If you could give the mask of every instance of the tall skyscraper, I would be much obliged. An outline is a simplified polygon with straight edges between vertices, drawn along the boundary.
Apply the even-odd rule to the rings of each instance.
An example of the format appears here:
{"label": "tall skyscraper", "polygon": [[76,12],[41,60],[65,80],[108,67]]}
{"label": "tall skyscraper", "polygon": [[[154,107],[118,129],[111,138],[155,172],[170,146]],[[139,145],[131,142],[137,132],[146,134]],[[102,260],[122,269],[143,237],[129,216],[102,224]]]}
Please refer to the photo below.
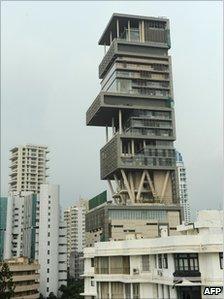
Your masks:
{"label": "tall skyscraper", "polygon": [[[177,174],[174,144],[175,134],[174,104],[172,82],[172,73],[171,58],[168,53],[170,46],[170,37],[169,20],[164,18],[146,17],[121,14],[113,14],[99,41],[99,45],[103,45],[105,49],[105,55],[99,67],[99,76],[101,80],[101,91],[88,110],[86,116],[86,123],[90,126],[99,126],[106,127],[106,145],[100,150],[101,162],[101,179],[108,181],[114,203],[126,212],[120,211],[111,212],[110,219],[118,219],[122,217],[129,220],[145,220],[145,225],[151,220],[157,221],[157,225],[165,224],[169,230],[181,222]],[[96,229],[94,222],[90,219],[89,228]],[[93,211],[91,217],[93,218],[97,212]],[[106,235],[110,235],[108,227]],[[151,231],[148,226],[146,231]]]}
{"label": "tall skyscraper", "polygon": [[11,168],[9,187],[10,191],[14,191],[18,192],[25,191],[30,191],[36,193],[40,193],[40,185],[46,183],[47,171],[48,167],[47,166],[47,155],[49,152],[46,146],[32,145],[29,144],[24,146],[18,146],[11,149],[11,155],[10,159],[11,161],[10,170]]}
{"label": "tall skyscraper", "polygon": [[47,298],[52,291],[57,297],[58,291],[61,285],[67,285],[67,250],[66,227],[61,218],[61,211],[59,201],[59,185],[42,184],[40,189],[39,202],[39,209],[40,213],[39,218],[39,235],[37,247],[38,247],[37,258],[40,265],[40,293]]}
{"label": "tall skyscraper", "polygon": [[66,224],[67,228],[67,262],[69,270],[71,276],[78,279],[82,271],[81,262],[82,257],[82,253],[85,246],[85,219],[86,213],[88,209],[88,203],[85,199],[80,199],[78,203],[64,211],[64,220]]}
{"label": "tall skyscraper", "polygon": [[181,153],[177,152],[176,153],[176,163],[178,176],[179,184],[179,190],[180,202],[183,209],[184,219],[185,222],[188,223],[191,221],[190,213],[190,209],[188,197],[187,182],[186,170],[183,159]]}

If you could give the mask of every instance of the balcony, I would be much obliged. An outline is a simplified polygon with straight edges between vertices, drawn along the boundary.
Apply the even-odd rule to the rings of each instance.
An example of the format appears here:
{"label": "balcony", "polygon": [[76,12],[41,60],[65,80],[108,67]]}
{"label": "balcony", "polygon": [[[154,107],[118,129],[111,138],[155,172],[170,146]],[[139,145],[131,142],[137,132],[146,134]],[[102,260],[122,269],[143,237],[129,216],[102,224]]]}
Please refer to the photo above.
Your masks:
{"label": "balcony", "polygon": [[106,126],[111,127],[111,120],[114,116],[115,120],[118,118],[118,110],[121,109],[124,111],[140,109],[144,110],[159,111],[173,111],[172,104],[172,100],[169,96],[147,95],[141,95],[137,94],[125,93],[100,92],[100,93],[94,101],[88,110],[86,114],[86,124],[93,126]]}
{"label": "balcony", "polygon": [[110,67],[116,57],[120,55],[132,55],[136,57],[162,57],[167,56],[167,51],[169,47],[166,43],[148,42],[139,42],[135,31],[136,38],[132,38],[131,40],[127,40],[127,38],[115,38],[111,44],[108,50],[99,66],[99,78],[101,78],[102,79]]}
{"label": "balcony", "polygon": [[197,277],[197,278],[201,277],[201,273],[197,270],[176,270],[173,274],[173,275],[176,279],[177,277],[181,278],[186,277],[184,278],[189,277]]}
{"label": "balcony", "polygon": [[174,149],[170,147],[160,148],[159,150],[159,145],[155,152],[155,146],[146,146],[140,151],[134,154],[126,154],[121,152],[121,148],[122,140],[126,135],[117,134],[100,150],[101,160],[101,179],[113,179],[113,173],[119,169],[129,169],[142,170],[146,169],[171,170],[175,169],[176,162],[175,157],[175,153]]}

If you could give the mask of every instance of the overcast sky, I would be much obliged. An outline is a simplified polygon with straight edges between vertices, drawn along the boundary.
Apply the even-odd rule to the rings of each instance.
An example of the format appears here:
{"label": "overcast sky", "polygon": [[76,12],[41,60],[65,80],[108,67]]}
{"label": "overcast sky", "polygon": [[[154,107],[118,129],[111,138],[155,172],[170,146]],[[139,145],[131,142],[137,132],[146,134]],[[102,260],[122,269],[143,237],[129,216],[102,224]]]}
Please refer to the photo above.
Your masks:
{"label": "overcast sky", "polygon": [[99,152],[105,141],[105,129],[96,127],[85,127],[85,113],[100,90],[100,82],[98,78],[98,66],[103,57],[103,47],[97,45],[100,36],[113,12],[152,16],[165,16],[170,19],[172,48],[169,52],[172,56],[177,136],[176,147],[183,155],[187,170],[189,201],[194,215],[196,210],[221,208],[222,196],[221,178],[222,174],[222,45],[222,2],[147,1],[99,2],[33,1],[3,1],[1,5],[2,23],[1,30],[2,44],[1,53],[2,69],[1,111],[2,165],[2,195],[7,195],[8,183],[9,149],[14,146],[28,143],[48,145],[50,150],[50,182],[61,185],[61,203],[64,208],[76,202],[80,197],[91,198],[105,189],[106,183],[100,180],[100,167]]}

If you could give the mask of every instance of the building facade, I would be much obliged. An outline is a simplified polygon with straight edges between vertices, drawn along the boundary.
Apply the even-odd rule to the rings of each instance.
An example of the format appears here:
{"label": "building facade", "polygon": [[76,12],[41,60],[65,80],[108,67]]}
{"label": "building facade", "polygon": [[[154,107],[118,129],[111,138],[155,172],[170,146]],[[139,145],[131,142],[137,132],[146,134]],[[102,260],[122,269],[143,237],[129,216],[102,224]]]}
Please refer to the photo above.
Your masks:
{"label": "building facade", "polygon": [[42,184],[40,189],[39,202],[39,235],[37,247],[38,247],[37,256],[40,266],[40,293],[47,298],[52,291],[57,296],[59,293],[58,289],[59,289],[61,285],[67,285],[67,249],[66,226],[62,220],[59,202],[59,185]]}
{"label": "building facade", "polygon": [[36,213],[37,195],[30,192],[12,192],[9,196],[7,200],[7,212],[6,229],[4,249],[4,259],[8,259],[16,257],[24,256],[31,259],[35,259],[36,233],[37,235],[36,218]]}
{"label": "building facade", "polygon": [[85,289],[83,295],[85,299],[95,298],[100,299],[110,299],[114,298],[125,299],[144,299],[148,298],[159,299],[180,299],[223,298],[223,292],[216,296],[204,295],[205,287],[222,287],[223,275],[223,246],[222,242],[223,236],[223,212],[217,211],[199,211],[197,222],[188,225],[184,224],[178,227],[180,235],[174,236],[167,236],[167,232],[163,230],[161,238],[143,239],[135,239],[135,236],[129,236],[127,240],[114,242],[115,241],[97,243],[91,248],[86,248],[84,252],[85,266],[84,274],[85,282]]}
{"label": "building facade", "polygon": [[80,199],[78,203],[64,211],[64,222],[66,223],[67,231],[67,263],[69,270],[70,276],[77,279],[79,278],[83,271],[83,266],[82,268],[83,260],[83,250],[85,246],[85,223],[86,213],[88,210],[88,202],[84,199]]}
{"label": "building facade", "polygon": [[[27,258],[21,257],[17,258],[11,259],[3,261],[8,264],[9,268],[12,273],[12,277],[15,288],[14,291],[14,295],[10,298],[17,299],[21,298],[26,299],[35,299],[39,298],[39,276],[38,272],[39,268],[39,265],[37,261],[30,262]],[[2,266],[0,262],[0,271]]]}
{"label": "building facade", "polygon": [[188,223],[191,221],[190,211],[190,207],[188,197],[187,178],[186,174],[186,170],[183,159],[181,153],[177,152],[176,153],[176,160],[177,172],[179,184],[179,191],[180,203],[182,207],[183,211],[183,217],[185,222]]}
{"label": "building facade", "polygon": [[6,225],[7,207],[7,198],[5,197],[0,197],[0,261],[3,260],[4,251],[5,237]]}
{"label": "building facade", "polygon": [[[166,224],[168,229],[181,222],[181,209],[179,201],[179,193],[174,145],[175,133],[174,101],[172,83],[172,71],[171,58],[168,52],[170,48],[170,32],[168,19],[120,14],[113,14],[99,41],[99,45],[105,45],[105,54],[99,68],[99,76],[101,80],[101,91],[88,110],[86,116],[86,122],[88,126],[100,126],[106,128],[106,145],[100,150],[101,168],[101,179],[107,180],[111,191],[113,203],[121,208],[131,206],[141,209],[156,210],[158,218],[150,218],[146,216],[145,220],[158,220],[159,225],[163,224],[159,220],[166,213],[172,209],[179,212],[173,214],[171,223]],[[148,216],[153,215],[149,211]],[[89,232],[94,235],[95,231]],[[98,213],[97,208],[94,213]],[[142,219],[137,218],[138,222]],[[102,229],[99,225],[98,230]],[[106,221],[110,221],[109,217]]]}
{"label": "building facade", "polygon": [[10,169],[10,175],[9,190],[19,192],[24,191],[28,191],[36,193],[40,193],[40,185],[46,183],[47,173],[47,155],[49,152],[46,146],[32,145],[29,144],[24,146],[19,146],[12,148],[10,152],[11,153],[10,162],[11,160]]}

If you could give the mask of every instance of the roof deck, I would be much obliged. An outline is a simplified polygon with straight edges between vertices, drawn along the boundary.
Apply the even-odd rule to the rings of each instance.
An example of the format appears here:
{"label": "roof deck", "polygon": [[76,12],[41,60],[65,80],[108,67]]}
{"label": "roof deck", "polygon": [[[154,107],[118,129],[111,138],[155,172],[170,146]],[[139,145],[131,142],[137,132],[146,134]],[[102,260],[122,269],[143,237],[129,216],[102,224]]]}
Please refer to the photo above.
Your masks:
{"label": "roof deck", "polygon": [[159,17],[152,17],[140,16],[125,14],[114,13],[110,19],[98,43],[100,45],[105,45],[109,46],[114,38],[123,38],[125,37],[130,40],[132,39],[138,40],[142,42],[146,42],[149,38],[149,33],[150,33],[148,29],[153,29],[161,33],[164,31],[169,31],[169,21],[167,18]]}

